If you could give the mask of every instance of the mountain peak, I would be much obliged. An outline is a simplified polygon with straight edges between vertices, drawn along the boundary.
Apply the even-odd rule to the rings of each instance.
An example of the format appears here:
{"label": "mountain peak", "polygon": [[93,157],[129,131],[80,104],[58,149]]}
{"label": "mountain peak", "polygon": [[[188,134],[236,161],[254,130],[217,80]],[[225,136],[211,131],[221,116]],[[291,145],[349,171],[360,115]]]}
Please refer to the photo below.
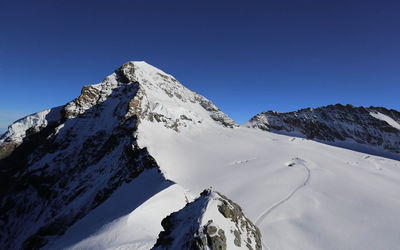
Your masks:
{"label": "mountain peak", "polygon": [[[124,183],[130,182],[144,172],[150,171],[163,186],[168,184],[154,159],[143,145],[139,145],[138,134],[150,133],[169,130],[173,133],[192,128],[234,127],[238,125],[221,111],[208,99],[186,88],[172,76],[144,62],[133,61],[124,64],[98,84],[83,86],[80,96],[64,105],[30,115],[15,122],[0,139],[0,165],[2,182],[0,186],[2,197],[0,201],[3,210],[6,201],[11,202],[6,220],[8,224],[0,224],[1,228],[7,228],[7,236],[0,238],[0,245],[18,248],[37,249],[47,244],[52,235],[64,233],[67,228],[99,205]],[[18,211],[28,211],[34,206],[36,210],[19,217]],[[17,193],[21,199],[13,203]],[[65,226],[58,228],[60,222]],[[21,224],[30,226],[20,228]],[[17,190],[16,186],[25,187]],[[98,175],[92,173],[107,173]]]}
{"label": "mountain peak", "polygon": [[146,118],[151,121],[163,122],[168,127],[177,131],[181,128],[193,125],[208,124],[217,122],[223,126],[232,128],[238,126],[235,122],[214,105],[213,103],[204,97],[186,88],[177,80],[171,75],[143,61],[130,61],[121,66],[116,72],[116,80],[128,84],[137,84],[138,90],[136,95],[132,102],[127,116],[135,115],[142,119]]}
{"label": "mountain peak", "polygon": [[0,138],[0,158],[7,156],[19,145],[28,134],[42,130],[50,123],[58,123],[62,125],[66,120],[76,118],[80,116],[90,116],[90,112],[100,117],[105,112],[111,112],[113,117],[117,119],[122,123],[133,117],[139,122],[145,120],[156,123],[161,123],[166,127],[178,131],[186,127],[218,124],[226,127],[233,128],[238,126],[234,121],[220,110],[209,100],[185,87],[171,75],[143,61],[129,61],[120,67],[98,84],[82,86],[81,95],[65,105],[29,115],[13,123]]}

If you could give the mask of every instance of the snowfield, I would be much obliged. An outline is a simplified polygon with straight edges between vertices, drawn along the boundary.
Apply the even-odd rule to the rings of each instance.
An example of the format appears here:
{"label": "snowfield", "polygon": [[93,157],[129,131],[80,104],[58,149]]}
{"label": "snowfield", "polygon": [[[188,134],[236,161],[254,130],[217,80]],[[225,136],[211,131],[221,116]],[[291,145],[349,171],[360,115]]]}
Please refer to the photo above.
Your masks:
{"label": "snowfield", "polygon": [[309,140],[270,133],[241,127],[236,129],[215,128],[211,129],[184,131],[178,134],[156,128],[155,124],[147,123],[139,133],[139,145],[148,147],[149,151],[156,159],[167,178],[197,193],[206,187],[211,186],[236,202],[243,208],[245,214],[261,229],[265,249],[398,249],[400,241],[400,217],[398,213],[400,205],[400,162],[388,159],[327,145]]}

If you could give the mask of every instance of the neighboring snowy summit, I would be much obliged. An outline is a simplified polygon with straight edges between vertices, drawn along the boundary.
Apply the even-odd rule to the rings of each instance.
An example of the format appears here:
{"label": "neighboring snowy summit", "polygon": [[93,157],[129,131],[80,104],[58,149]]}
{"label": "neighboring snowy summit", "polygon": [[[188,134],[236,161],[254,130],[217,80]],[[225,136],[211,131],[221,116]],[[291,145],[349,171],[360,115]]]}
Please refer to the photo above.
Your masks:
{"label": "neighboring snowy summit", "polygon": [[206,98],[186,88],[172,76],[144,62],[133,61],[123,65],[99,84],[84,86],[80,96],[65,105],[45,110],[25,117],[12,124],[0,139],[0,249],[260,249],[389,249],[399,249],[400,202],[400,112],[393,110],[336,105],[281,114],[271,111],[257,115],[240,127]]}

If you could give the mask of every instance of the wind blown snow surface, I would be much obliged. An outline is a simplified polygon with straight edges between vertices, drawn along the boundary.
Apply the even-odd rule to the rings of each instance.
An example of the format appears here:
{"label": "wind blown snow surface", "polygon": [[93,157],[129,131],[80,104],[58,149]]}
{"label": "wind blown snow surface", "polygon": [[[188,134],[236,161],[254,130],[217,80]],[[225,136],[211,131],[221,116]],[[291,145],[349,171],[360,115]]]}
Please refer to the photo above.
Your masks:
{"label": "wind blown snow surface", "polygon": [[201,128],[183,131],[179,134],[157,128],[157,124],[147,123],[142,125],[139,135],[139,144],[148,147],[149,151],[156,159],[167,178],[197,193],[208,185],[228,196],[242,207],[246,215],[261,229],[265,249],[398,249],[400,238],[398,227],[400,220],[398,213],[400,206],[400,162],[327,145],[309,140],[270,133],[245,128],[227,129],[216,127],[212,129]]}

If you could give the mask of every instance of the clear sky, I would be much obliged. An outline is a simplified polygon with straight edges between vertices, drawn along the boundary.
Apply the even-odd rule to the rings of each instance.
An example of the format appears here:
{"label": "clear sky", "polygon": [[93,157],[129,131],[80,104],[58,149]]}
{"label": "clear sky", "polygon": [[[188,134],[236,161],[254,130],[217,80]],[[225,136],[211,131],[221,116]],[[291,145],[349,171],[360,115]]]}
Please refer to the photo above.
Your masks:
{"label": "clear sky", "polygon": [[0,130],[4,130],[8,124],[25,115],[51,107],[64,104],[78,96],[83,85],[98,83],[126,61],[143,60],[173,75],[186,86],[210,99],[237,122],[242,123],[261,111],[274,110],[282,112],[337,103],[350,103],[357,106],[383,106],[400,110],[400,1],[336,0],[198,1],[144,1],[36,0],[1,0],[0,5]]}

